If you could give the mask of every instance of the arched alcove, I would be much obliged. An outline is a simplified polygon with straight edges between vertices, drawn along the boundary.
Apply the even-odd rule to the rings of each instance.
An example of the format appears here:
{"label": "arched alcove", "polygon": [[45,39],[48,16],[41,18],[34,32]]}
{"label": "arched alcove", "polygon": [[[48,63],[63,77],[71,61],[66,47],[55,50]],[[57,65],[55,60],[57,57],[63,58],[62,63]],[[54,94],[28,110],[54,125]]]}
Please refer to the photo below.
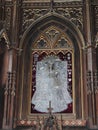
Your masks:
{"label": "arched alcove", "polygon": [[67,115],[66,117],[70,119],[74,118],[75,119],[83,119],[83,114],[84,110],[83,103],[83,75],[82,75],[84,70],[83,69],[83,65],[82,61],[83,57],[82,49],[84,42],[82,35],[78,28],[71,22],[67,19],[56,14],[46,14],[48,15],[44,16],[36,21],[28,28],[24,34],[20,44],[20,49],[23,49],[23,52],[20,57],[18,67],[18,83],[17,88],[18,86],[18,91],[17,91],[19,96],[18,99],[18,111],[17,116],[18,120],[31,119],[32,119],[38,114],[36,113],[32,114],[30,109],[31,101],[32,75],[32,48],[34,47],[33,45],[35,44],[35,49],[37,50],[36,46],[36,42],[38,38],[40,38],[45,30],[52,27],[55,28],[61,32],[65,37],[69,39],[70,43],[72,46],[72,52],[73,76],[73,89],[72,87],[73,95],[73,112],[71,113],[63,113],[63,114]]}

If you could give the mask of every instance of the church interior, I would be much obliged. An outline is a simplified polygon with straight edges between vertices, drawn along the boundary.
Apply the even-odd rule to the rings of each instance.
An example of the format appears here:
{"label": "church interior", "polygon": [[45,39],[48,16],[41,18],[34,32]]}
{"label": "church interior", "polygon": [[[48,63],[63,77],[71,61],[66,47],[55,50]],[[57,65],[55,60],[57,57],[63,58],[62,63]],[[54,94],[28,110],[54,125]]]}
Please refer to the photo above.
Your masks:
{"label": "church interior", "polygon": [[98,62],[98,0],[0,0],[0,129],[3,130],[98,130]]}

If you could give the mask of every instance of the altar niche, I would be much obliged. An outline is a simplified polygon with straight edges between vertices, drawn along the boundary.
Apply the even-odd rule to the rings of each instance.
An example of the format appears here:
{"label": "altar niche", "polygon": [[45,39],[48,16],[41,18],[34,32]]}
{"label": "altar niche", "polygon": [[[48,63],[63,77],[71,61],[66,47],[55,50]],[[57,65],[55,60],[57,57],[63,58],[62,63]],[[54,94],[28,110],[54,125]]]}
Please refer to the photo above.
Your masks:
{"label": "altar niche", "polygon": [[73,111],[72,86],[72,54],[69,52],[68,52],[64,54],[61,52],[55,55],[54,53],[48,55],[44,52],[40,55],[36,52],[32,54],[33,59],[32,72],[32,92],[31,101],[32,99],[31,108],[31,113],[48,113],[47,107],[48,108],[49,101],[51,101],[51,105],[53,109],[53,113],[72,113]]}

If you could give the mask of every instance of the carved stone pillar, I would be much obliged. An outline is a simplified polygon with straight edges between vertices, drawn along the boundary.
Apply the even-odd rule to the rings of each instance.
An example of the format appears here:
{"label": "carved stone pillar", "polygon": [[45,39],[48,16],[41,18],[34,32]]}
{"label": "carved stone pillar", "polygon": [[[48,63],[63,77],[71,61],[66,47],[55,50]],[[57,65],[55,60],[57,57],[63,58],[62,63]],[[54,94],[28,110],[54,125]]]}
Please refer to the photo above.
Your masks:
{"label": "carved stone pillar", "polygon": [[0,128],[2,128],[3,119],[4,107],[4,90],[6,83],[6,75],[8,67],[8,41],[5,31],[4,33],[4,29],[1,30],[0,39]]}
{"label": "carved stone pillar", "polygon": [[97,104],[98,98],[98,72],[97,70],[94,74],[94,82],[95,94],[95,99],[96,103],[95,106],[96,108],[95,107],[96,111],[96,122],[98,127],[98,102]]}
{"label": "carved stone pillar", "polygon": [[96,107],[95,101],[95,97],[94,82],[94,73],[96,70],[96,52],[94,42],[91,35],[92,33],[91,34],[92,30],[92,24],[91,19],[92,21],[91,12],[91,0],[85,0],[85,18],[86,16],[85,23],[85,30],[86,34],[85,32],[86,38],[85,36],[86,42],[87,43],[85,49],[86,47],[86,60],[87,66],[86,64],[87,74],[87,85],[88,83],[87,87],[88,86],[87,90],[88,88],[87,92],[88,112],[88,119],[89,125],[90,127],[94,127],[96,124],[96,112],[95,105]]}
{"label": "carved stone pillar", "polygon": [[3,129],[11,129],[13,126],[14,108],[15,102],[15,91],[16,87],[15,89],[16,85],[16,66],[13,65],[16,65],[16,55],[17,57],[16,53],[16,49],[15,51],[14,47],[10,47],[9,51],[8,52],[8,70],[6,84],[4,95],[4,111],[3,122],[3,126],[2,124]]}
{"label": "carved stone pillar", "polygon": [[97,125],[96,112],[96,100],[95,96],[96,98],[95,91],[95,77],[96,65],[96,61],[95,56],[96,58],[95,50],[94,52],[92,48],[88,50],[87,57],[87,63],[88,61],[87,70],[88,70],[87,73],[87,79],[88,81],[87,82],[88,86],[87,84],[88,88],[87,92],[88,102],[88,116],[89,122],[91,127],[95,127]]}
{"label": "carved stone pillar", "polygon": [[11,42],[8,54],[9,59],[8,60],[9,64],[8,62],[8,67],[7,80],[4,94],[5,98],[4,105],[4,110],[3,125],[2,124],[3,129],[11,129],[13,128],[14,120],[14,113],[15,101],[15,97],[16,81],[16,71],[17,63],[16,65],[17,61],[17,49],[15,48],[17,41],[17,25],[16,27],[17,19],[17,0],[12,0],[13,6],[12,5],[13,12],[11,12],[12,14],[12,21],[10,33],[11,33],[11,40],[10,40]]}
{"label": "carved stone pillar", "polygon": [[96,99],[96,89],[98,84],[98,80],[97,77],[98,79],[97,74],[98,73],[94,72],[93,73],[89,71],[87,74],[87,86],[88,90],[87,90],[88,104],[88,112],[90,117],[92,117],[93,123],[96,124],[97,124],[96,110],[96,102],[97,104]]}
{"label": "carved stone pillar", "polygon": [[14,104],[15,90],[15,83],[16,75],[15,71],[11,72],[8,72],[8,76],[7,83],[5,88],[4,97],[5,95],[4,109],[3,125],[4,130],[5,129],[9,129],[12,128],[13,116],[13,108]]}

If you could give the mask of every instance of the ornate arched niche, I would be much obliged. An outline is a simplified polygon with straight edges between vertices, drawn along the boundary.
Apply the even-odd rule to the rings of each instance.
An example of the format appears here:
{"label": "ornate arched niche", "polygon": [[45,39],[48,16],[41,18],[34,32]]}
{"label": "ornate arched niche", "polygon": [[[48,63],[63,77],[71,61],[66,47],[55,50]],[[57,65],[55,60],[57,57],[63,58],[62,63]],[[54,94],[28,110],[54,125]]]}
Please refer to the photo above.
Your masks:
{"label": "ornate arched niche", "polygon": [[[56,111],[56,107],[54,111],[54,112],[59,118],[61,114],[64,119],[83,119],[84,108],[83,105],[83,75],[82,77],[83,69],[83,65],[82,61],[83,57],[81,49],[83,45],[82,42],[82,37],[80,31],[70,22],[67,19],[53,15],[49,15],[39,20],[30,26],[30,27],[24,35],[20,46],[23,50],[23,52],[21,56],[20,57],[18,74],[18,99],[19,97],[18,104],[18,111],[17,116],[18,120],[32,120],[38,116],[47,116],[48,113],[41,107],[43,105],[44,108],[44,103],[41,103],[42,100],[45,101],[45,98],[40,97],[44,95],[42,91],[46,91],[44,87],[40,91],[41,93],[36,94],[37,96],[39,95],[39,106],[38,108],[35,108],[33,102],[37,98],[33,98],[34,94],[37,92],[39,85],[41,88],[43,83],[44,85],[46,81],[47,82],[46,78],[50,75],[47,75],[43,77],[41,69],[45,68],[45,66],[44,66],[47,61],[59,61],[62,67],[61,66],[61,71],[58,72],[61,73],[60,78],[62,82],[62,83],[67,84],[67,89],[65,88],[67,92],[63,92],[65,93],[69,93],[69,94],[71,98],[65,101],[67,102],[68,100],[67,106],[65,109],[59,110]],[[48,78],[48,83],[53,84],[49,86],[55,86],[53,81]],[[65,77],[64,76],[66,77],[65,82],[61,79]],[[40,68],[40,74],[37,67],[40,66],[39,68]],[[44,64],[43,66],[37,65],[39,64]],[[52,67],[52,71],[55,67],[53,65]],[[48,62],[48,70],[50,64]],[[63,62],[66,67],[64,69]],[[66,74],[63,75],[63,74],[66,70]],[[46,100],[48,100],[47,98],[48,94],[46,96]],[[43,73],[46,73],[45,69]],[[57,78],[57,75],[53,76]],[[37,82],[41,82],[39,83],[37,85]],[[54,64],[57,62],[53,62]],[[64,89],[64,85],[60,85],[63,86]],[[54,97],[55,99],[55,95],[54,93]],[[57,95],[61,95],[63,94],[59,94]],[[53,102],[51,105],[53,106]],[[57,71],[54,72],[57,73]],[[51,91],[51,89],[48,90]]]}
{"label": "ornate arched niche", "polygon": [[[74,88],[74,81],[73,77],[74,71],[74,63],[71,62],[75,59],[73,59],[74,49],[72,43],[68,37],[59,29],[54,26],[50,26],[50,27],[44,30],[37,38],[32,46],[32,73],[31,77],[32,77],[31,94],[32,99],[31,110],[31,114],[40,113],[46,113],[48,112],[47,108],[49,107],[49,101],[51,101],[51,105],[54,107],[53,112],[62,113],[75,113],[74,106],[74,96],[75,95],[73,90]],[[61,89],[60,86],[64,87],[63,91]],[[67,99],[65,102],[65,106],[62,105],[64,105],[64,101],[67,97]],[[64,91],[65,90],[66,90],[66,86],[68,91],[66,91]],[[66,103],[66,102],[71,102],[67,104]],[[48,94],[49,90],[51,92]],[[38,104],[39,104],[39,106],[35,106]],[[43,102],[42,100],[44,100],[44,104]],[[65,65],[66,67],[62,66]],[[38,89],[43,88],[40,90]],[[63,72],[66,71],[66,73]],[[60,91],[62,91],[61,94]],[[64,77],[64,82],[63,80]],[[67,93],[67,92],[68,92],[68,96]],[[62,102],[61,104],[59,103]],[[50,89],[51,87],[51,91]],[[38,99],[37,97],[38,95]]]}

